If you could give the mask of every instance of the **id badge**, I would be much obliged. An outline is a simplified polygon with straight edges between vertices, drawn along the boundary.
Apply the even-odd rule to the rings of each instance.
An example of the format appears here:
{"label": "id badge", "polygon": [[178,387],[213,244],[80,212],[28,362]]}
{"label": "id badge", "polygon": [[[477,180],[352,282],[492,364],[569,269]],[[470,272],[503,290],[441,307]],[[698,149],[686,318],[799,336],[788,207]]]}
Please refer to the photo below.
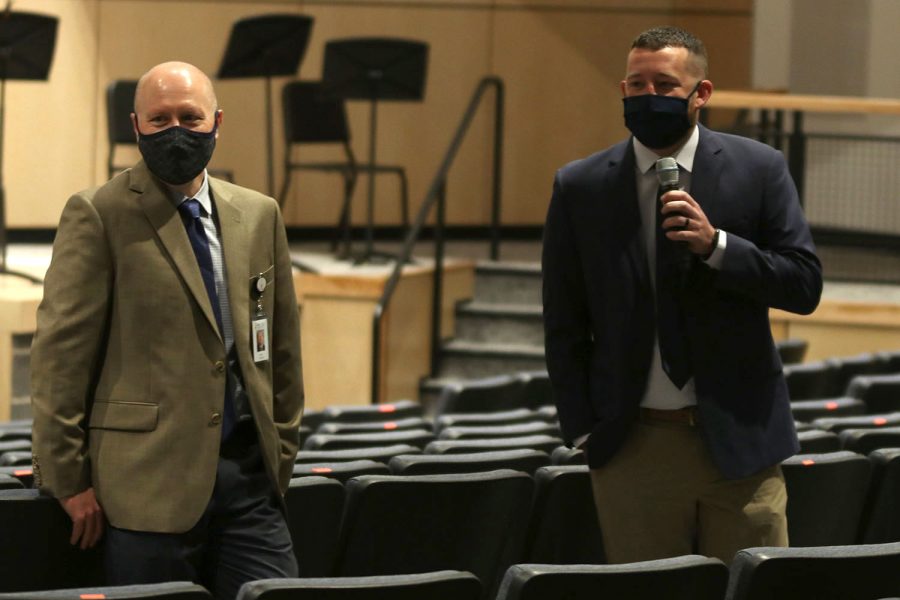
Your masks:
{"label": "id badge", "polygon": [[253,355],[254,362],[259,363],[269,360],[269,342],[268,321],[265,314],[259,313],[251,320],[251,328]]}

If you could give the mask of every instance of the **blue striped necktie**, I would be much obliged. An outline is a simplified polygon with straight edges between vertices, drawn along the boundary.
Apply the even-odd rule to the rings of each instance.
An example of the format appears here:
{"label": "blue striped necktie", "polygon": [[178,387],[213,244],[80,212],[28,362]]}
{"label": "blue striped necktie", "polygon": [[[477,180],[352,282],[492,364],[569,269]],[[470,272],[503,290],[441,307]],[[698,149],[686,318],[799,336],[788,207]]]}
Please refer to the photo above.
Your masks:
{"label": "blue striped necktie", "polygon": [[197,260],[202,278],[205,286],[220,333],[224,334],[220,305],[216,289],[215,277],[208,239],[200,217],[202,208],[199,202],[192,198],[184,201],[178,207],[190,242]]}

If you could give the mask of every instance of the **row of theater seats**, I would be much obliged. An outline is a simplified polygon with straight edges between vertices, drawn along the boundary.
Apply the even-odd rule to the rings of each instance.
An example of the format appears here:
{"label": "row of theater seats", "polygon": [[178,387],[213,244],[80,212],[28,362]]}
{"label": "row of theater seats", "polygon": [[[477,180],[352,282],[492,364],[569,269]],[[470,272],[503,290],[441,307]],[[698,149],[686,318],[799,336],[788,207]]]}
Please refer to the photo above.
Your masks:
{"label": "row of theater seats", "polygon": [[[238,593],[237,600],[484,600],[601,600],[605,599],[658,600],[896,600],[900,589],[900,543],[851,547],[799,548],[751,548],[738,552],[729,570],[720,560],[694,555],[620,565],[578,565],[516,564],[507,570],[496,594],[486,592],[483,583],[471,572],[453,570],[385,576],[327,578],[272,579],[249,582]],[[200,586],[183,581],[153,585],[87,588],[0,595],[0,600],[74,600],[96,599],[115,600],[210,600],[210,594]]]}
{"label": "row of theater seats", "polygon": [[[588,468],[583,464],[545,465],[549,462],[579,461],[581,452],[564,449],[555,450],[553,458],[531,449],[474,455],[427,456],[406,449],[385,463],[369,459],[340,463],[299,462],[286,496],[288,519],[301,572],[305,577],[378,575],[453,569],[474,572],[481,581],[494,585],[510,563],[531,562],[558,564],[603,564],[601,535],[594,513]],[[896,519],[900,498],[900,448],[875,451],[869,458],[848,452],[796,456],[782,463],[789,494],[788,512],[789,534],[793,546],[809,546],[900,541],[900,519]],[[0,527],[5,539],[0,548],[0,581],[10,589],[34,589],[84,583],[82,577],[97,573],[97,564],[90,563],[91,554],[72,553],[67,545],[69,523],[56,502],[31,490],[0,491]],[[378,472],[444,473],[409,475],[364,475],[375,466]],[[373,448],[371,456],[387,456],[386,449]]]}

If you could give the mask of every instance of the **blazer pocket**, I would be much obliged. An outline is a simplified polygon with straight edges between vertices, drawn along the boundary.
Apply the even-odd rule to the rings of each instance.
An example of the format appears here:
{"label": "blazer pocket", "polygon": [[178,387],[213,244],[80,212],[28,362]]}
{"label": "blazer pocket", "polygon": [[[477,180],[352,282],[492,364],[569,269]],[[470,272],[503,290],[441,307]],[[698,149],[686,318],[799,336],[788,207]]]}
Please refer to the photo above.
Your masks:
{"label": "blazer pocket", "polygon": [[109,401],[94,400],[89,424],[90,428],[142,432],[148,432],[156,429],[158,421],[158,405],[150,403]]}

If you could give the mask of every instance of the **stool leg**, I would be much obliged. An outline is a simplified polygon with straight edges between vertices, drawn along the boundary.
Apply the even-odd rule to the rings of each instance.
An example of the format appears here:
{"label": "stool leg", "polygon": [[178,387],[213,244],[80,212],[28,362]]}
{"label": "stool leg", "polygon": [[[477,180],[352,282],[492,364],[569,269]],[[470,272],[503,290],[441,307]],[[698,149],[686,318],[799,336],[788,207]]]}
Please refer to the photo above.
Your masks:
{"label": "stool leg", "polygon": [[[344,180],[344,200],[338,225],[338,235],[343,234],[344,248],[344,254],[349,257],[351,248],[351,232],[352,224],[351,219],[352,197],[354,192],[357,179],[357,172],[350,167],[342,173]],[[336,237],[332,247],[333,251],[337,250],[337,239]]]}
{"label": "stool leg", "polygon": [[405,229],[409,230],[409,217],[408,194],[408,187],[406,174],[404,169],[401,168],[398,173],[400,179],[401,193],[401,199],[402,221]]}

